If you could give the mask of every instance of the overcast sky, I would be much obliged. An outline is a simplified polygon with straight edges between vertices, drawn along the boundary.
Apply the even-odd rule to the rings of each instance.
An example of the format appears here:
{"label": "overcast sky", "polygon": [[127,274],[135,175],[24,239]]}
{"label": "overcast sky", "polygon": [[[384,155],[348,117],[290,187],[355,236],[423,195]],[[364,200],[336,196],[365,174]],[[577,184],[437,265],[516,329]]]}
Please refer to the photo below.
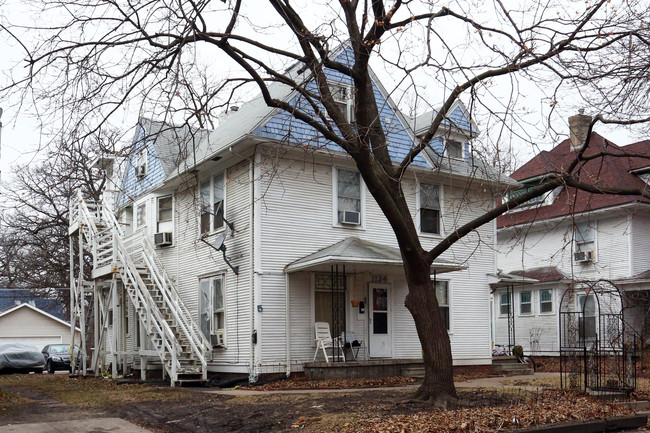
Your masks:
{"label": "overcast sky", "polygon": [[[0,165],[3,180],[8,180],[10,176],[10,168],[18,163],[22,164],[37,160],[39,156],[38,151],[47,143],[47,139],[41,136],[40,122],[30,103],[17,98],[9,101],[0,99],[0,106],[5,110],[2,119],[3,127],[1,135],[2,147]],[[0,86],[6,85],[9,77],[20,62],[24,55],[19,46],[0,31]],[[524,83],[520,89],[521,96],[518,101],[518,109],[526,113],[525,118],[531,126],[541,122],[542,110],[539,101],[540,93],[534,86]],[[536,132],[532,135],[538,146],[534,148],[515,139],[513,144],[521,150],[520,163],[540,149],[551,149],[553,141],[542,133]],[[0,1],[1,13],[15,21],[24,19],[31,16],[22,2],[13,0],[7,0],[4,4]],[[622,128],[607,128],[601,125],[596,130],[620,145],[636,141],[639,137]],[[574,112],[576,107],[567,104],[558,110],[558,125],[555,129],[561,132],[565,127],[565,117]],[[387,71],[375,68],[375,72],[385,81],[390,82],[390,76]],[[134,113],[132,121],[124,120],[124,128],[130,128],[135,124],[137,115]],[[268,13],[268,11],[260,10],[251,13]],[[318,15],[314,14],[311,19],[317,19]],[[223,70],[222,74],[227,74],[229,70]],[[496,94],[501,90],[495,89]],[[133,135],[128,133],[128,138]]]}

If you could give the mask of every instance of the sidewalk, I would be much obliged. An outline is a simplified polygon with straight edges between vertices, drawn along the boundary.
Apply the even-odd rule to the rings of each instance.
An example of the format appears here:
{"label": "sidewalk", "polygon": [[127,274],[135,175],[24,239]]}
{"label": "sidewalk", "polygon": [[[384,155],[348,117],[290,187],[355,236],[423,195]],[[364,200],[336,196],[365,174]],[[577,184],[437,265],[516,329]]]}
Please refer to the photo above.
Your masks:
{"label": "sidewalk", "polygon": [[67,421],[20,424],[13,424],[0,426],[0,433],[68,433],[72,432],[79,433],[96,433],[100,432],[123,433],[150,433],[151,431],[140,427],[119,418],[90,418],[92,419],[73,420]]}

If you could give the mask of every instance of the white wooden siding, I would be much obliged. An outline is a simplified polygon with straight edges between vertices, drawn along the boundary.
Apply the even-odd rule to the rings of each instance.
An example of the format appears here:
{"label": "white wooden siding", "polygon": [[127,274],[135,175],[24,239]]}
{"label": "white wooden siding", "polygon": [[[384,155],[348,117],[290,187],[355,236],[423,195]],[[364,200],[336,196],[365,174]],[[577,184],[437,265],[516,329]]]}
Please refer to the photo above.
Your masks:
{"label": "white wooden siding", "polygon": [[[284,307],[280,305],[285,299],[285,284],[278,278],[267,278],[266,274],[279,275],[287,264],[351,236],[396,247],[393,231],[370,195],[366,194],[365,229],[353,227],[333,227],[332,222],[332,161],[323,158],[322,164],[310,156],[307,161],[302,153],[295,159],[272,160],[261,170],[265,173],[261,188],[265,193],[261,204],[262,258],[264,312],[260,314],[262,318],[261,342],[262,348],[261,363],[272,365],[284,354],[285,320],[278,320]],[[489,293],[486,274],[496,271],[494,253],[490,247],[494,242],[494,225],[488,224],[460,241],[441,257],[458,262],[467,262],[468,270],[444,275],[454,280],[451,296],[452,343],[455,361],[459,363],[490,363],[489,308]],[[290,279],[291,363],[308,360],[312,358],[311,284],[307,287],[307,277],[291,275]],[[404,306],[406,286],[401,268],[392,273],[393,335],[400,335],[393,342],[393,357],[421,357],[421,349],[410,314]],[[444,184],[444,226],[447,231],[473,219],[491,202],[482,194],[466,194],[462,186],[451,186],[443,178],[433,176],[426,181]],[[411,210],[415,213],[415,184],[413,179],[404,179],[404,187]],[[352,320],[355,333],[366,336],[366,327]],[[266,314],[269,307],[268,301],[277,303],[278,314]],[[425,247],[432,247],[440,238],[428,237],[423,240]],[[369,282],[358,275],[354,275],[360,284]]]}
{"label": "white wooden siding", "polygon": [[631,271],[630,277],[646,271],[650,269],[650,218],[647,214],[637,213],[632,216],[632,221],[631,252],[632,256]]}
{"label": "white wooden siding", "polygon": [[630,233],[630,228],[626,218],[614,217],[599,217],[597,221],[596,248],[596,260],[592,263],[574,263],[572,257],[573,250],[572,237],[572,221],[567,220],[556,223],[540,224],[522,229],[509,229],[500,231],[498,237],[499,250],[498,259],[498,268],[507,272],[517,270],[551,266],[555,266],[570,277],[595,280],[602,278],[610,279],[625,278],[629,276],[629,250],[628,245]]}
{"label": "white wooden siding", "polygon": [[[244,161],[226,169],[225,195],[226,199],[226,219],[234,224],[235,231],[229,233],[226,239],[227,256],[235,266],[239,266],[239,276],[235,275],[223,260],[222,254],[200,241],[199,224],[198,188],[196,181],[188,181],[174,192],[174,236],[173,246],[156,249],[166,271],[175,282],[180,295],[190,311],[193,319],[198,323],[198,310],[199,278],[219,274],[225,274],[225,310],[226,314],[225,337],[226,349],[214,349],[210,369],[248,372],[251,346],[251,322],[252,298],[250,258],[252,229],[251,224],[251,185],[249,173],[250,162]],[[155,228],[155,197],[170,193],[167,191],[146,197],[151,210],[147,214],[149,227]],[[225,170],[225,167],[216,166],[215,170],[202,172],[199,181]],[[211,234],[206,239],[210,244],[214,242],[217,234]]]}
{"label": "white wooden siding", "polygon": [[[566,284],[550,283],[543,283],[522,287],[514,286],[514,313],[515,327],[514,344],[522,346],[525,354],[538,355],[556,355],[559,350],[559,307],[561,298],[566,288]],[[494,318],[495,344],[504,346],[508,345],[508,316],[500,314],[500,295],[507,291],[499,288],[494,295]],[[553,308],[552,313],[541,313],[540,308],[540,290],[552,290]],[[520,291],[532,291],[532,311],[530,315],[520,315]],[[538,340],[538,344],[534,344],[533,340]]]}

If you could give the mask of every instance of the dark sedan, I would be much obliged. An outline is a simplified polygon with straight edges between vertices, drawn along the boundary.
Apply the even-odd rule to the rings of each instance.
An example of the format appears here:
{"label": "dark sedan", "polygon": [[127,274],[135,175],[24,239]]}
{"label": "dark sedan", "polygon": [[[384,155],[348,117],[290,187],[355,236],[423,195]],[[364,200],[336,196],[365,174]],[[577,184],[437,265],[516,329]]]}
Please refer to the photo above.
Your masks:
{"label": "dark sedan", "polygon": [[[47,371],[51,374],[58,370],[66,370],[70,372],[72,371],[71,364],[71,359],[70,344],[52,344],[44,347],[42,351],[44,358]],[[75,358],[78,350],[75,346]]]}

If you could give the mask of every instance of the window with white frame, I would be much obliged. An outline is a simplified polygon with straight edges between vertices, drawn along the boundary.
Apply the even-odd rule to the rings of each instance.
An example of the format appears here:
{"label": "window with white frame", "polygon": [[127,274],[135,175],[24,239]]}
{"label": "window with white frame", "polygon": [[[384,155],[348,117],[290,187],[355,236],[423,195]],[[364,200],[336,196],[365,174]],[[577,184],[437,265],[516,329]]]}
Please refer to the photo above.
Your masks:
{"label": "window with white frame", "polygon": [[146,226],[147,221],[146,208],[146,202],[144,202],[136,206],[136,228],[139,229],[145,226]]}
{"label": "window with white frame", "polygon": [[147,148],[145,147],[136,153],[136,157],[135,164],[135,168],[134,166],[136,178],[140,179],[146,176],[147,172],[147,165],[148,155]]}
{"label": "window with white frame", "polygon": [[449,281],[441,281],[437,280],[435,283],[435,287],[436,297],[438,303],[440,315],[441,315],[442,319],[445,324],[446,330],[450,331],[450,315],[449,292]]}
{"label": "window with white frame", "polygon": [[582,313],[582,317],[579,318],[579,330],[580,338],[585,340],[592,341],[597,338],[596,301],[595,296],[591,294],[577,294],[577,307]]}
{"label": "window with white frame", "polygon": [[433,234],[441,234],[440,226],[441,208],[440,203],[441,189],[440,185],[433,185],[421,183],[419,191],[419,214],[420,230],[422,233]]}
{"label": "window with white frame", "polygon": [[449,158],[459,159],[463,159],[464,153],[464,147],[463,143],[455,140],[447,139],[445,141],[445,155]]}
{"label": "window with white frame", "polygon": [[532,314],[532,292],[530,291],[521,291],[520,294],[520,314],[524,315],[528,314]]}
{"label": "window with white frame", "polygon": [[199,301],[200,319],[200,329],[209,340],[211,335],[223,334],[225,327],[224,279],[223,275],[200,279],[200,297]]}
{"label": "window with white frame", "polygon": [[173,212],[173,201],[172,196],[168,196],[164,197],[159,197],[157,200],[157,232],[169,232],[173,230],[173,224],[172,220]]}
{"label": "window with white frame", "polygon": [[595,251],[595,245],[596,227],[594,222],[583,222],[575,224],[574,229],[574,239],[576,247],[576,252],[585,252],[589,251],[591,252]]}
{"label": "window with white frame", "polygon": [[354,98],[352,90],[352,87],[342,84],[334,84],[330,83],[329,86],[335,103],[348,122],[354,122]]}
{"label": "window with white frame", "polygon": [[508,293],[504,293],[500,294],[500,315],[507,315],[509,314],[510,306],[510,297]]}
{"label": "window with white frame", "polygon": [[342,169],[337,169],[337,222],[343,224],[361,225],[361,180],[359,172]]}
{"label": "window with white frame", "polygon": [[553,312],[553,307],[552,290],[548,289],[543,289],[539,291],[540,301],[540,313],[549,313]]}
{"label": "window with white frame", "polygon": [[220,173],[201,183],[200,186],[200,200],[201,204],[200,227],[201,233],[208,233],[212,231],[220,229],[224,226],[224,203],[225,177],[224,173]]}
{"label": "window with white frame", "polygon": [[314,276],[314,322],[328,322],[331,333],[345,331],[346,294],[345,289],[346,285],[345,280],[346,276],[342,274],[338,274],[338,279],[332,280],[332,273],[316,273]]}

